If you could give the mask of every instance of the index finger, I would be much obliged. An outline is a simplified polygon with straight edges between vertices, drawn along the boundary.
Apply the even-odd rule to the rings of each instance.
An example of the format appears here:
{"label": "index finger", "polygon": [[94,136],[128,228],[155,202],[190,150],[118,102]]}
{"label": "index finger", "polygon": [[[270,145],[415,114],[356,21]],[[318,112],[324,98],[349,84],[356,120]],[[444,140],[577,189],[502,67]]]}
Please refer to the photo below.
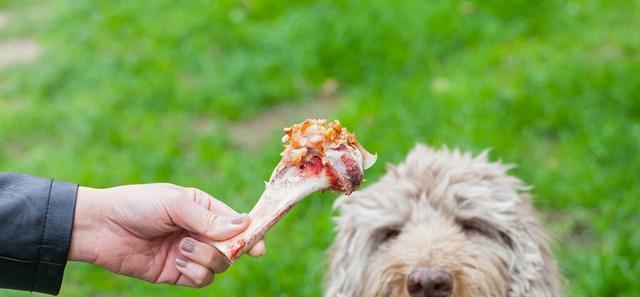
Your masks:
{"label": "index finger", "polygon": [[188,188],[190,195],[195,202],[201,206],[213,212],[220,214],[229,216],[233,216],[239,214],[239,213],[232,208],[221,201],[217,199],[210,195],[206,192],[196,188]]}

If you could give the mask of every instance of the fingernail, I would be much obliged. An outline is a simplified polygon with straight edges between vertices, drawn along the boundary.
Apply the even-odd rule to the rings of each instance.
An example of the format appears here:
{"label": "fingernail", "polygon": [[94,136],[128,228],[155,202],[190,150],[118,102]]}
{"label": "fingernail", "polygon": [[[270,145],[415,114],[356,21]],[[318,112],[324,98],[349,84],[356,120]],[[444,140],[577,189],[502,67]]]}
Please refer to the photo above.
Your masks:
{"label": "fingernail", "polygon": [[189,253],[193,252],[195,248],[195,244],[190,240],[186,239],[188,240],[184,240],[181,246],[181,249],[185,252]]}
{"label": "fingernail", "polygon": [[246,212],[241,214],[237,215],[231,220],[231,224],[236,225],[241,225],[246,220],[247,216]]}
{"label": "fingernail", "polygon": [[179,257],[177,258],[176,259],[176,265],[180,267],[185,268],[187,266],[187,262],[184,258],[180,257]]}

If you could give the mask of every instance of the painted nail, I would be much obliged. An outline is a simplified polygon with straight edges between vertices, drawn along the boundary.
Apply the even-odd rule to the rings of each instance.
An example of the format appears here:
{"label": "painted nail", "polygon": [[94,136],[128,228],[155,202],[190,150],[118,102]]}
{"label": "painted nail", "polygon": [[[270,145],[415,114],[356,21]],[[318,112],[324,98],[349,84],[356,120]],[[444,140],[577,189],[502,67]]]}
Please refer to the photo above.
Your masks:
{"label": "painted nail", "polygon": [[190,240],[186,239],[188,240],[184,240],[181,246],[181,249],[185,252],[189,253],[193,252],[195,248],[195,244]]}
{"label": "painted nail", "polygon": [[184,258],[180,257],[179,257],[177,258],[176,259],[176,265],[180,267],[185,268],[187,266],[187,262]]}
{"label": "painted nail", "polygon": [[241,225],[246,220],[247,216],[247,214],[245,213],[243,213],[236,216],[231,220],[231,224],[236,225]]}

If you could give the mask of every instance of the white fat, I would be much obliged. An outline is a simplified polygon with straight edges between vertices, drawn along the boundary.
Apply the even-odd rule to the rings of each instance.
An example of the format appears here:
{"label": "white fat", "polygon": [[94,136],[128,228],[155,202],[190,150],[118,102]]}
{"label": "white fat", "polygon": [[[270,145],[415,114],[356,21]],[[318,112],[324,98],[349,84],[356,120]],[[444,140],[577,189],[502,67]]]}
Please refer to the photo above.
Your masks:
{"label": "white fat", "polygon": [[347,151],[337,150],[326,150],[324,159],[342,176],[348,176],[345,164],[341,159],[342,155],[349,154],[355,160],[359,163],[361,172],[363,171],[363,159],[362,155],[359,150],[353,149],[350,147],[348,147]]}

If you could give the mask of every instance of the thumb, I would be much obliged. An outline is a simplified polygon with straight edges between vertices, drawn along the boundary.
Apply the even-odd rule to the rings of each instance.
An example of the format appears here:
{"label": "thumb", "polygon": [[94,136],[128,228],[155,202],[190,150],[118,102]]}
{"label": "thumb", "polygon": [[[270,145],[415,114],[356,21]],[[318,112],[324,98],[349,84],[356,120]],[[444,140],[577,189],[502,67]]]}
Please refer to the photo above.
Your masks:
{"label": "thumb", "polygon": [[239,214],[230,216],[214,213],[194,202],[188,202],[186,203],[180,203],[178,207],[173,208],[173,214],[172,219],[175,224],[189,231],[200,235],[208,239],[215,241],[220,241],[232,238],[242,232],[248,227],[250,220],[247,214]]}

